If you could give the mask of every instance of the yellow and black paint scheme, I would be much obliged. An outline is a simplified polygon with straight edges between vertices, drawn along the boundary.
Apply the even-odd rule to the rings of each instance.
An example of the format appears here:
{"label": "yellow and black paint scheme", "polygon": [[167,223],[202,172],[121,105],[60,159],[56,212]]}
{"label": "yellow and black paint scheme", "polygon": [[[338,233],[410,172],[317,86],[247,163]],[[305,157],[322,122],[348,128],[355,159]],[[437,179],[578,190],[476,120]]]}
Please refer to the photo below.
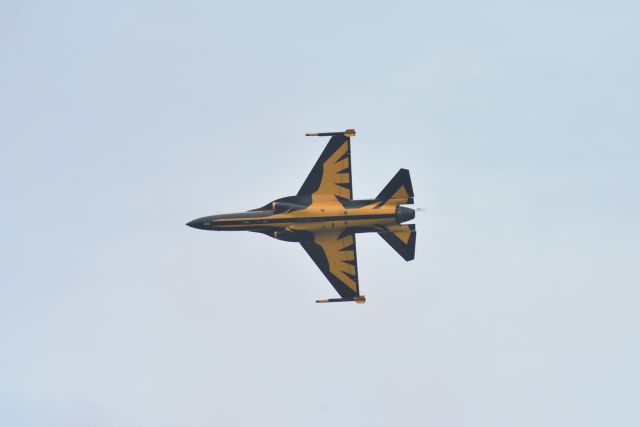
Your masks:
{"label": "yellow and black paint scheme", "polygon": [[402,224],[415,218],[415,210],[400,205],[413,204],[414,194],[408,169],[401,169],[375,199],[353,200],[351,158],[351,137],[355,136],[355,131],[350,129],[343,132],[312,133],[307,136],[331,136],[330,140],[297,195],[278,199],[259,208],[244,212],[203,217],[190,222],[188,226],[204,230],[249,231],[261,233],[280,240],[300,243],[341,297],[315,301],[320,303],[350,301],[364,304],[365,298],[360,292],[355,234],[375,231],[407,261],[414,259],[416,236],[415,224]]}

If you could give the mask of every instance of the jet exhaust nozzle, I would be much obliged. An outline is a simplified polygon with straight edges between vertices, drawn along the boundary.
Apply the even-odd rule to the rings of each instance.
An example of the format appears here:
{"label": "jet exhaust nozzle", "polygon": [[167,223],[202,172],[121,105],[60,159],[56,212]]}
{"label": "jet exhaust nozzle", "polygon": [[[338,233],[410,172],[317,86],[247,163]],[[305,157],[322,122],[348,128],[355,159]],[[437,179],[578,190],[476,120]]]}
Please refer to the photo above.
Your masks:
{"label": "jet exhaust nozzle", "polygon": [[413,209],[401,206],[398,206],[396,212],[396,219],[398,223],[401,223],[412,220],[415,218],[415,210]]}

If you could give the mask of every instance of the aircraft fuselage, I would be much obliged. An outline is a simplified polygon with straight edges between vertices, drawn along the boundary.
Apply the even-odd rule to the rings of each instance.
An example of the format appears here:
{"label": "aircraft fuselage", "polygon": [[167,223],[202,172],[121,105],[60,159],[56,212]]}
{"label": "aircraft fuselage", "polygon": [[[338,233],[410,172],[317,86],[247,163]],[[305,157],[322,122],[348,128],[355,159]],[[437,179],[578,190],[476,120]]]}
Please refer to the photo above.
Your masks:
{"label": "aircraft fuselage", "polygon": [[294,196],[277,200],[260,208],[245,212],[208,216],[191,221],[187,225],[197,229],[223,231],[246,231],[259,232],[281,240],[301,242],[312,238],[314,233],[341,233],[346,231],[350,233],[379,232],[386,227],[397,225],[414,218],[415,210],[402,206],[383,204],[374,199],[360,200],[340,200],[335,197],[314,197]]}

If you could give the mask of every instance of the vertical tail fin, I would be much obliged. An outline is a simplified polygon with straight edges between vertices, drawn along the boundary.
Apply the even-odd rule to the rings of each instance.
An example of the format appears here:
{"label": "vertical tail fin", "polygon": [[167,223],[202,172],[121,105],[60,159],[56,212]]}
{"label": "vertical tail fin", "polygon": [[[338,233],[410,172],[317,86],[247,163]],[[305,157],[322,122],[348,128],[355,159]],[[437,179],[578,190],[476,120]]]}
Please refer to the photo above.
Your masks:
{"label": "vertical tail fin", "polygon": [[407,169],[400,169],[397,173],[376,198],[379,202],[378,207],[391,203],[396,205],[403,204],[414,204],[413,196],[414,197],[413,189],[409,172]]}

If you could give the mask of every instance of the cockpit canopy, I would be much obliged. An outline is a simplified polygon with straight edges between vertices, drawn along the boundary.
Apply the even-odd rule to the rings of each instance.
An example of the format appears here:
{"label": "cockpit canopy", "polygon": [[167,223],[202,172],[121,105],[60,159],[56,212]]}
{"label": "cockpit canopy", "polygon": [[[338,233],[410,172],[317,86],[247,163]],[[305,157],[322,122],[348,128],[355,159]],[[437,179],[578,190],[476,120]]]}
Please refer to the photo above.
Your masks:
{"label": "cockpit canopy", "polygon": [[275,214],[290,211],[303,209],[310,205],[311,199],[309,196],[289,196],[291,197],[286,197],[275,200],[259,208],[251,210],[254,211],[273,211]]}

